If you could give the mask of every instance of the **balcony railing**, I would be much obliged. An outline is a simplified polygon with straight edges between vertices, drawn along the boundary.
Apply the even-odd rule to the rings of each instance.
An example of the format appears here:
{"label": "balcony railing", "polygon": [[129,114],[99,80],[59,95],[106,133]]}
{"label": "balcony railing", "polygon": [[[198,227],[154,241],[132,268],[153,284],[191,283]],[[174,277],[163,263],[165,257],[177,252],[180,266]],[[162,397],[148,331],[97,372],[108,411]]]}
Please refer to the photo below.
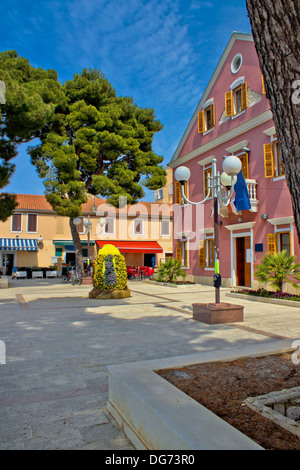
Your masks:
{"label": "balcony railing", "polygon": [[245,179],[246,184],[248,189],[249,198],[251,206],[250,212],[257,212],[258,210],[258,206],[259,202],[256,197],[256,180],[250,179]]}

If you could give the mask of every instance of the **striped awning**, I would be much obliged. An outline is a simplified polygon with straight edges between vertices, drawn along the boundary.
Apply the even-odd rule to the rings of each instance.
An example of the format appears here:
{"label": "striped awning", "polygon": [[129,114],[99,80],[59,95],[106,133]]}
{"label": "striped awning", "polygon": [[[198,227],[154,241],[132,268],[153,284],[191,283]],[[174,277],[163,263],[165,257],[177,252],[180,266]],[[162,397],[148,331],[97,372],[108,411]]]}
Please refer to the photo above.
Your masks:
{"label": "striped awning", "polygon": [[25,251],[38,251],[38,241],[35,239],[22,239],[0,238],[0,250],[4,250]]}

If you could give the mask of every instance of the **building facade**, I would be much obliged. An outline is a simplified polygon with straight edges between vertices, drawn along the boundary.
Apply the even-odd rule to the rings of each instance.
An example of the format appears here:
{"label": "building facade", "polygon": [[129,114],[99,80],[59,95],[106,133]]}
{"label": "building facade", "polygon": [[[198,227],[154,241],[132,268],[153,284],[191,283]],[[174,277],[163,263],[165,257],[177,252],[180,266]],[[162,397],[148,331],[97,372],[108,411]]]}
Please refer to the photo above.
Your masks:
{"label": "building facade", "polygon": [[[242,171],[248,190],[251,208],[237,212],[233,201],[227,208],[219,208],[219,221],[220,270],[223,286],[242,286],[257,289],[258,283],[254,278],[255,266],[267,252],[281,251],[285,248],[288,253],[300,257],[299,246],[294,221],[290,194],[286,184],[280,149],[278,143],[270,106],[265,94],[264,85],[252,35],[241,33],[233,33],[170,163],[174,172],[178,166],[184,165],[190,169],[191,176],[185,189],[189,199],[193,202],[202,201],[207,194],[208,182],[212,172],[212,159],[216,157],[218,172],[222,174],[222,164],[225,157],[233,154],[241,159]],[[190,216],[184,214],[192,209],[181,201],[179,183],[174,181],[174,213],[174,256],[181,259],[188,275],[198,282],[211,284],[214,272],[214,232],[213,199],[211,193],[196,215]]]}
{"label": "building facade", "polygon": [[172,168],[168,165],[167,164],[166,171],[166,182],[165,186],[156,190],[155,191],[155,202],[164,203],[168,203],[172,204],[173,202],[173,173]]}
{"label": "building facade", "polygon": [[[83,207],[83,213],[81,222],[77,227],[82,243],[84,260],[94,260],[99,249],[106,243],[111,243],[117,246],[125,258],[127,265],[140,266],[157,266],[168,254],[172,255],[172,204],[164,204],[144,202],[131,206],[125,204],[123,209],[117,209],[107,204],[104,199],[90,197]],[[46,268],[57,264],[58,258],[61,258],[63,265],[75,265],[75,253],[69,223],[69,218],[58,216],[47,201],[44,195],[27,195],[17,194],[18,205],[12,216],[5,221],[0,223],[0,269],[3,275],[11,275],[14,267]],[[91,233],[87,233],[84,222],[89,219],[91,223]],[[104,218],[105,222],[102,227],[98,224],[99,218]]]}

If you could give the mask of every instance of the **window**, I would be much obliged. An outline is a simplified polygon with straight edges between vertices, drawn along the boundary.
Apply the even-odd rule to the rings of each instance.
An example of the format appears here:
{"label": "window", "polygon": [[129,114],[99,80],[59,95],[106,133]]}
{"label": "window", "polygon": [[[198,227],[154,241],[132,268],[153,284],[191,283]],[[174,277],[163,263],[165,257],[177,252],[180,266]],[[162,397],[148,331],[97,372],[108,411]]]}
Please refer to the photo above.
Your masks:
{"label": "window", "polygon": [[290,256],[291,252],[291,233],[292,232],[289,231],[285,232],[279,232],[267,235],[267,249],[268,253],[276,253],[285,250],[287,251],[287,255]]}
{"label": "window", "polygon": [[21,232],[22,230],[22,214],[17,214],[17,213],[12,215],[12,220],[11,231],[14,232]]}
{"label": "window", "polygon": [[37,214],[28,214],[27,219],[27,232],[32,233],[36,233],[37,231]]}
{"label": "window", "polygon": [[170,236],[170,221],[168,220],[161,220],[161,236]]}
{"label": "window", "polygon": [[56,247],[55,250],[55,256],[58,257],[62,257],[63,248],[61,247]]}
{"label": "window", "polygon": [[80,223],[77,227],[77,230],[79,234],[83,234],[84,232],[83,217],[80,217],[81,222]]}
{"label": "window", "polygon": [[106,221],[104,231],[107,234],[114,234],[114,219],[112,218],[106,218],[105,221]]}
{"label": "window", "polygon": [[163,199],[163,188],[159,189],[156,191],[156,200],[160,200]]}
{"label": "window", "polygon": [[264,154],[265,178],[285,176],[285,174],[282,157],[282,153],[277,140],[270,143],[264,144]]}
{"label": "window", "polygon": [[173,193],[173,184],[170,184],[169,191],[169,195],[172,195]]}
{"label": "window", "polygon": [[233,59],[231,63],[231,72],[235,74],[236,73],[240,70],[242,63],[242,55],[240,54],[236,54]]}
{"label": "window", "polygon": [[215,124],[215,105],[212,103],[206,107],[198,113],[198,133],[204,133],[214,128]]}
{"label": "window", "polygon": [[248,101],[247,82],[238,85],[229,92],[225,92],[225,111],[226,117],[232,117],[239,114],[243,111],[248,107]]}
{"label": "window", "polygon": [[[184,204],[185,202],[183,198],[182,199],[181,183],[178,181],[176,181],[175,184],[175,204]],[[187,197],[187,182],[185,182],[184,187],[184,193]]]}
{"label": "window", "polygon": [[[203,169],[203,186],[204,190],[203,192],[203,196],[206,197],[208,193],[208,189],[209,183],[210,182],[209,178],[212,177],[212,167],[208,167]],[[210,188],[209,193],[209,197],[212,197],[212,188]]]}
{"label": "window", "polygon": [[241,170],[245,180],[249,178],[248,161],[248,153],[244,153],[240,155],[237,155],[240,160],[241,160],[242,166]]}
{"label": "window", "polygon": [[188,242],[187,240],[183,240],[181,241],[176,243],[176,259],[181,262],[182,267],[188,267]]}
{"label": "window", "polygon": [[200,241],[199,256],[198,258],[199,262],[199,267],[209,268],[213,268],[215,263],[214,256],[214,238],[206,238],[203,242],[203,240]]}
{"label": "window", "polygon": [[265,82],[264,81],[264,77],[262,74],[262,93],[265,94],[266,94]]}
{"label": "window", "polygon": [[143,220],[137,219],[135,220],[134,221],[134,234],[137,235],[142,235],[143,233]]}

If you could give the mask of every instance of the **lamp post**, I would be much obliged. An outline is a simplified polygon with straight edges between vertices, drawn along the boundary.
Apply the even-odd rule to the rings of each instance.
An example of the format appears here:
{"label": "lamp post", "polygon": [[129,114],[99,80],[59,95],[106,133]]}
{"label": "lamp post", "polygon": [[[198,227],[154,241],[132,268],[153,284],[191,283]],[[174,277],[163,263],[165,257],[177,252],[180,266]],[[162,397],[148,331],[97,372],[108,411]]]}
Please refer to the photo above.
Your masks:
{"label": "lamp post", "polygon": [[[91,233],[95,236],[99,236],[102,232],[104,226],[106,222],[105,218],[101,217],[98,219],[98,223],[100,226],[100,231],[95,233],[92,232],[92,223],[90,219],[90,216],[87,217],[89,218],[85,219],[84,218],[83,224],[85,228],[85,230],[82,234],[87,234],[88,242],[88,260],[90,260],[90,233]],[[81,218],[77,217],[73,219],[73,223],[77,226],[79,226],[81,222]]]}
{"label": "lamp post", "polygon": [[188,200],[184,193],[184,184],[190,177],[190,170],[186,167],[178,167],[175,171],[175,179],[181,183],[181,191],[183,199],[190,204],[201,204],[205,202],[210,195],[210,191],[212,190],[213,197],[214,219],[214,266],[215,272],[214,276],[215,298],[215,303],[220,305],[220,293],[221,279],[219,261],[219,228],[218,217],[219,205],[226,207],[230,201],[234,191],[234,186],[237,179],[237,175],[241,170],[241,162],[239,158],[233,155],[232,155],[225,158],[223,162],[223,173],[220,175],[217,171],[216,162],[216,158],[212,158],[212,176],[208,178],[208,189],[207,194],[203,200],[198,202],[192,202]]}

